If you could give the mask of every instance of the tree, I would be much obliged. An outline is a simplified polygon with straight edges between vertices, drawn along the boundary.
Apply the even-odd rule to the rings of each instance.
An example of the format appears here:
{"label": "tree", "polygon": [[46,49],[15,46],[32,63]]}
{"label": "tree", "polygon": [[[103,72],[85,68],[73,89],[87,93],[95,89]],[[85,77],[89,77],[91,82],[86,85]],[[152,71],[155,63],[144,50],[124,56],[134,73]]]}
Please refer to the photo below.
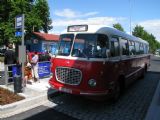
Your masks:
{"label": "tree", "polygon": [[124,32],[124,30],[120,23],[113,24],[113,27],[116,28],[116,29]]}
{"label": "tree", "polygon": [[136,25],[134,29],[133,30],[132,34],[137,37],[139,37],[145,40],[149,43],[150,47],[150,52],[154,53],[156,49],[160,48],[160,44],[156,39],[154,35],[149,33],[145,30],[143,29],[145,28],[139,25]]}
{"label": "tree", "polygon": [[[49,10],[48,4],[46,0],[37,0],[36,2],[35,9],[37,13],[42,21],[42,30],[46,33],[48,33],[48,30],[52,29],[51,23],[52,23],[51,19],[49,17],[49,13],[50,15]],[[40,8],[42,9],[39,9]]]}
{"label": "tree", "polygon": [[36,0],[34,3],[34,0],[1,0],[0,3],[0,13],[4,13],[2,14],[0,14],[0,43],[5,44],[9,42],[9,41],[16,42],[20,41],[20,38],[16,37],[15,36],[15,17],[20,14],[24,13],[25,15],[25,28],[26,34],[30,33],[35,30],[36,31],[44,30],[42,31],[47,32],[48,32],[48,30],[52,28],[51,24],[51,20],[49,17],[49,9],[48,5],[47,0]]}

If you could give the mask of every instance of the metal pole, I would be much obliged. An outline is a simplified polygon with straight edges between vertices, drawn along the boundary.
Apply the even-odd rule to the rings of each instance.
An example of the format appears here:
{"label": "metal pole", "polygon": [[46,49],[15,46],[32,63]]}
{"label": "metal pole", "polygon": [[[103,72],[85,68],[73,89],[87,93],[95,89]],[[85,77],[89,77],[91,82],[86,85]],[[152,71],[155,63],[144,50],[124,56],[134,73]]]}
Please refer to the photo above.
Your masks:
{"label": "metal pole", "polygon": [[23,13],[22,15],[22,46],[24,46],[24,21],[25,17]]}
{"label": "metal pole", "polygon": [[[25,17],[23,13],[22,15],[22,46],[24,46],[24,21]],[[24,82],[24,61],[22,61],[22,79]],[[23,56],[21,57],[25,57],[27,56]]]}

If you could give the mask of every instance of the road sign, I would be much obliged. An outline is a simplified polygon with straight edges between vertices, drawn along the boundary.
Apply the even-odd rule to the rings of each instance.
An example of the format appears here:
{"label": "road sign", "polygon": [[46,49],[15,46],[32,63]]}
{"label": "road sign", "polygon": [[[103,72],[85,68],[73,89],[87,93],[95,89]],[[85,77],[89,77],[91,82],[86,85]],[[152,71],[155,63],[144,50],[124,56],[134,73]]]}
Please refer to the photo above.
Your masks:
{"label": "road sign", "polygon": [[18,28],[22,28],[22,25],[23,19],[22,15],[17,15],[19,16],[16,16],[15,24],[15,28],[18,29]]}
{"label": "road sign", "polygon": [[16,31],[15,34],[16,37],[21,36],[22,36],[22,31]]}

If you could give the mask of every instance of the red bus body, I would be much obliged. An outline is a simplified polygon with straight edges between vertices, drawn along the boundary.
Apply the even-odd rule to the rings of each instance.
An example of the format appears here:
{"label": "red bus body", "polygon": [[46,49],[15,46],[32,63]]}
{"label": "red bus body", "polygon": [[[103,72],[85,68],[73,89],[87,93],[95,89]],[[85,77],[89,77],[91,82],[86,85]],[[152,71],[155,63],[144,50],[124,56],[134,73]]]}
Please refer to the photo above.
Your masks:
{"label": "red bus body", "polygon": [[[146,71],[150,63],[150,56],[151,55],[147,54],[140,55],[136,55],[120,56],[116,57],[96,58],[83,58],[71,56],[56,55],[56,57],[55,58],[51,60],[52,65],[51,66],[51,70],[53,74],[53,75],[49,82],[51,86],[59,91],[72,94],[90,96],[105,95],[109,95],[113,93],[114,93],[115,87],[119,82],[120,88],[128,85],[134,81],[136,79],[144,74],[144,71]],[[89,80],[94,81],[93,84],[89,85]]]}

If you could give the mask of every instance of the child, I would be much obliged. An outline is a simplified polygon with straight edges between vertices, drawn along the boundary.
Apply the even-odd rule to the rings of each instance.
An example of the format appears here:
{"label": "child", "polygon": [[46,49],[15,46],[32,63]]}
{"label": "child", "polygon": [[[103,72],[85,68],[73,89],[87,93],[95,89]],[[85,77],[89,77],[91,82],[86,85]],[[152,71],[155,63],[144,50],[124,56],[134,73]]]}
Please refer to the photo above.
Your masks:
{"label": "child", "polygon": [[32,78],[31,64],[29,63],[28,62],[25,66],[24,74],[25,76],[25,83],[32,84],[31,78]]}

